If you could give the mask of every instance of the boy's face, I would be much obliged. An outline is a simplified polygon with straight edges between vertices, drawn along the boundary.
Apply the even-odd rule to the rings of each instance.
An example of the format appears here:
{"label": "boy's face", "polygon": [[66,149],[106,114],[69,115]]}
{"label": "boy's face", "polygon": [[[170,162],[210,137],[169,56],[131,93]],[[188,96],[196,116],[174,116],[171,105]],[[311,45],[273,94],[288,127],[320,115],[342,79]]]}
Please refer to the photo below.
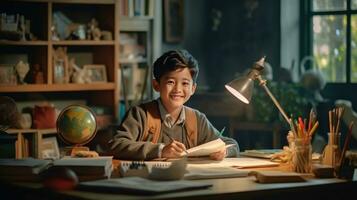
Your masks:
{"label": "boy's face", "polygon": [[182,69],[178,69],[175,71],[170,72],[164,75],[160,79],[160,83],[153,79],[153,86],[156,91],[160,93],[161,100],[168,112],[170,112],[178,108],[181,108],[184,103],[187,102],[191,95],[195,92],[196,86],[193,82],[192,77],[188,68],[184,68]]}

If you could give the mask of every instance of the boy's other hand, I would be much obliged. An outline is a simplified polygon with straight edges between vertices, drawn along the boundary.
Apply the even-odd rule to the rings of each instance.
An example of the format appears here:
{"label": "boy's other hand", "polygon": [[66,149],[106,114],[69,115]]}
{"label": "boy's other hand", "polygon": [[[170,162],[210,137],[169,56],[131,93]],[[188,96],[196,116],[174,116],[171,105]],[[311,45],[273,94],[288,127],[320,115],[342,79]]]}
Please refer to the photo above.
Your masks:
{"label": "boy's other hand", "polygon": [[165,145],[162,151],[162,156],[160,157],[167,158],[176,158],[181,157],[182,151],[183,153],[186,149],[184,144],[174,140],[169,144]]}
{"label": "boy's other hand", "polygon": [[223,148],[219,151],[215,152],[211,154],[210,155],[210,159],[215,160],[223,160],[226,156],[226,148]]}

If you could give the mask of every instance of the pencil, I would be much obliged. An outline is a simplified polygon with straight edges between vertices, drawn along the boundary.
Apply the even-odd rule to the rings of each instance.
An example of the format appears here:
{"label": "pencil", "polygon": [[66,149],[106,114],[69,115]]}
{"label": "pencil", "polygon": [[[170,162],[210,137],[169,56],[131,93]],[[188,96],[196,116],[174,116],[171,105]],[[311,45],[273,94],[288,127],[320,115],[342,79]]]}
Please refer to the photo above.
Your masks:
{"label": "pencil", "polygon": [[307,132],[309,133],[312,127],[312,110],[311,108],[308,121],[308,125]]}
{"label": "pencil", "polygon": [[219,136],[222,136],[226,128],[227,127],[223,127],[221,131],[219,132]]}
{"label": "pencil", "polygon": [[310,137],[313,135],[319,124],[319,123],[317,120],[316,122],[311,129],[309,133],[308,133]]}
{"label": "pencil", "polygon": [[348,135],[347,133],[345,141],[341,155],[341,156],[339,163],[340,166],[339,167],[340,171],[343,164],[345,155],[349,144],[351,139],[352,131],[352,130],[354,123],[355,122],[351,121],[349,126]]}
{"label": "pencil", "polygon": [[[166,136],[170,139],[171,143],[175,141],[175,139],[170,136],[170,135],[166,133]],[[188,153],[188,152],[185,148],[184,153],[185,151],[187,157]]]}

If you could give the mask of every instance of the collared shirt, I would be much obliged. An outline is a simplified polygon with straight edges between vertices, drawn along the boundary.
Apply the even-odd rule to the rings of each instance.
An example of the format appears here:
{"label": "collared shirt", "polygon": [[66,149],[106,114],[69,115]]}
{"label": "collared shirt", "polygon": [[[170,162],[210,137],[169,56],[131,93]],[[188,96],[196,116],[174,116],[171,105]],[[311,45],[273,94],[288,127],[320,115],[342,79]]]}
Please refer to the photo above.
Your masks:
{"label": "collared shirt", "polygon": [[[185,120],[185,111],[182,106],[182,108],[180,114],[175,122],[171,115],[168,113],[164,107],[160,98],[158,98],[158,102],[160,114],[161,119],[163,119],[163,124],[169,128],[171,128],[177,124],[183,124]],[[158,155],[158,156],[160,159],[162,155],[162,151],[165,145],[162,142],[159,146]]]}
{"label": "collared shirt", "polygon": [[186,118],[185,115],[185,111],[182,106],[180,114],[177,119],[176,122],[175,122],[171,115],[167,112],[162,103],[161,99],[159,97],[158,102],[159,108],[161,119],[163,119],[163,121],[164,125],[168,127],[168,128],[172,128],[173,126],[178,124],[182,124],[184,123]]}

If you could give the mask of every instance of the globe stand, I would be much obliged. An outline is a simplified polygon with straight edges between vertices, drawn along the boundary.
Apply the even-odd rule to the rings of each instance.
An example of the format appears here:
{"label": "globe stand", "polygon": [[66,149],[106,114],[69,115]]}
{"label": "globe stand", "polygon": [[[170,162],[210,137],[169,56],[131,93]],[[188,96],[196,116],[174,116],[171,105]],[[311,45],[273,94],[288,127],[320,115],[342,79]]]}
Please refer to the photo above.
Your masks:
{"label": "globe stand", "polygon": [[84,151],[89,151],[89,148],[84,146],[71,146],[69,147],[64,147],[64,151],[66,156],[72,156],[76,154],[77,152]]}

